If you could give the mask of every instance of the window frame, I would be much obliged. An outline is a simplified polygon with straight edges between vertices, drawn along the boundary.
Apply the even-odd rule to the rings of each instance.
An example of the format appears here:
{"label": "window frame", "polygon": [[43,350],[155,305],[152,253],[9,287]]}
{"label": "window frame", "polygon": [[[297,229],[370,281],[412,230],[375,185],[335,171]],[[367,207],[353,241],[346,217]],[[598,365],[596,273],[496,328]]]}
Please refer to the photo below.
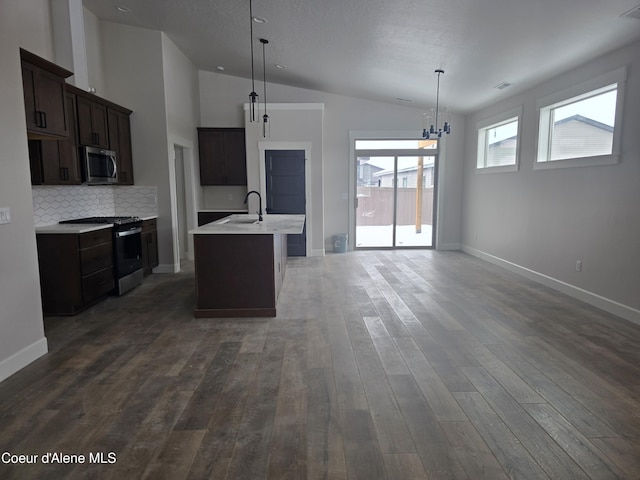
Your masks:
{"label": "window frame", "polygon": [[[613,165],[619,163],[621,134],[623,127],[623,110],[626,80],[626,67],[622,67],[542,98],[535,102],[538,114],[538,129],[535,160],[533,166],[534,170],[607,165]],[[612,153],[603,155],[568,158],[564,159],[550,160],[551,148],[552,111],[557,108],[591,98],[604,93],[607,87],[616,85],[616,108],[614,122]]]}
{"label": "window frame", "polygon": [[[498,173],[515,172],[519,170],[522,130],[523,105],[503,112],[480,121],[476,123],[477,139],[478,143],[475,169],[476,173]],[[518,122],[516,138],[515,162],[509,165],[487,166],[487,146],[486,135],[489,130],[512,122],[514,121]],[[484,166],[479,166],[481,162]]]}

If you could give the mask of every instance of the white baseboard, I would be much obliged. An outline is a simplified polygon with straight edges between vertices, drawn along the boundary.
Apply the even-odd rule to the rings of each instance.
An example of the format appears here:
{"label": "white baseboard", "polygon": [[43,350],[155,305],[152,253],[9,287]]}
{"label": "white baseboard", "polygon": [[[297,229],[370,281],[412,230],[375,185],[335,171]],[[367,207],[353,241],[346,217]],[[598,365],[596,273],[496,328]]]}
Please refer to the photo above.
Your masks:
{"label": "white baseboard", "polygon": [[323,249],[312,249],[309,256],[312,257],[321,257],[325,256],[325,250]]}
{"label": "white baseboard", "polygon": [[466,253],[494,264],[553,289],[601,309],[607,312],[625,319],[632,322],[640,325],[640,310],[631,307],[575,286],[508,261],[476,249],[466,245],[462,245],[462,250]]}
{"label": "white baseboard", "polygon": [[0,382],[22,369],[48,352],[48,347],[46,337],[43,338],[26,347],[7,358],[0,361]]}

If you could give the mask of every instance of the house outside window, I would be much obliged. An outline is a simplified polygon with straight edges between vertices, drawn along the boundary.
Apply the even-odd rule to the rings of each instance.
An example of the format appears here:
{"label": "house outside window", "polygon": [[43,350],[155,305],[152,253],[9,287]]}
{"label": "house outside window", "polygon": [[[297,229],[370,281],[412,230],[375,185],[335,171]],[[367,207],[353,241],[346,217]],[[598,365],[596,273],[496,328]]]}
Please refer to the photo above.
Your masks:
{"label": "house outside window", "polygon": [[623,90],[626,71],[622,68],[538,101],[539,117],[538,145],[535,169],[580,166],[606,165],[617,163],[619,154],[619,143],[621,127]]}
{"label": "house outside window", "polygon": [[517,171],[519,158],[519,135],[521,123],[522,106],[484,120],[477,124],[478,138],[478,145],[476,171],[483,173],[493,173]]}

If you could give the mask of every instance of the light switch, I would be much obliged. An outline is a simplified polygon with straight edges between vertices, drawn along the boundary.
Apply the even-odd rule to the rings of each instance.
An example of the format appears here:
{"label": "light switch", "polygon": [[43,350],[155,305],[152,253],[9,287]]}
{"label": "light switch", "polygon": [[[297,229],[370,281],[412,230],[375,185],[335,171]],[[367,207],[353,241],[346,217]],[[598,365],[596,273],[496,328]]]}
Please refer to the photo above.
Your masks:
{"label": "light switch", "polygon": [[3,207],[1,208],[0,209],[0,224],[7,224],[11,222],[10,209],[9,207]]}

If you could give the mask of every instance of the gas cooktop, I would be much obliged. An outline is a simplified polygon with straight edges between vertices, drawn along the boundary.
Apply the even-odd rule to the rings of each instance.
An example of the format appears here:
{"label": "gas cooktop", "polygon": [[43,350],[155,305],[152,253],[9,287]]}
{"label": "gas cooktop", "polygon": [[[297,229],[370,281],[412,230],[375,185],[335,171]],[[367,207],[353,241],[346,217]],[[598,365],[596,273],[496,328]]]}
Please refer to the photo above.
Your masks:
{"label": "gas cooktop", "polygon": [[122,225],[132,223],[140,222],[142,220],[138,217],[128,216],[95,216],[93,217],[89,217],[60,221],[59,224],[109,224]]}

